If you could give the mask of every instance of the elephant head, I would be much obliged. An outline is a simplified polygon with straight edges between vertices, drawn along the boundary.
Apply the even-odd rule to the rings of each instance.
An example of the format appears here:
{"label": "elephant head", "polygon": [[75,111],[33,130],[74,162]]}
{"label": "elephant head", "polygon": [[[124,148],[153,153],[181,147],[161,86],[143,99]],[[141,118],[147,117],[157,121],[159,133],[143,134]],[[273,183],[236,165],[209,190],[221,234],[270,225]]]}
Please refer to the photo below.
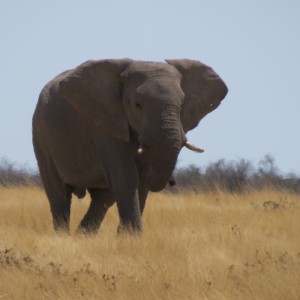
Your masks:
{"label": "elephant head", "polygon": [[79,113],[87,118],[106,135],[126,143],[134,145],[133,151],[140,152],[139,159],[147,161],[147,176],[148,188],[153,191],[161,190],[168,181],[175,167],[179,152],[184,145],[189,145],[185,136],[186,132],[196,127],[200,120],[208,113],[215,109],[227,93],[227,87],[218,75],[209,67],[198,61],[188,60],[167,60],[167,63],[134,61],[127,59],[111,60],[88,61],[75,69],[69,71],[59,83],[59,92],[68,102],[72,104]]}

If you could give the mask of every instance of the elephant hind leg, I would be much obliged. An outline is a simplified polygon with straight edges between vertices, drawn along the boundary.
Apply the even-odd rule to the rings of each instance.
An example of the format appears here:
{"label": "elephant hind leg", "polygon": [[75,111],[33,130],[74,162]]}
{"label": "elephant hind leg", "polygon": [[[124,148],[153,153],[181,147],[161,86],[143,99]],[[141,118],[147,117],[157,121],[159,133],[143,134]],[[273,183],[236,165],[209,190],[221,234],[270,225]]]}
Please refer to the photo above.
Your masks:
{"label": "elephant hind leg", "polygon": [[48,196],[51,208],[52,215],[53,219],[54,229],[57,231],[62,231],[69,232],[70,217],[71,203],[71,196],[72,198],[71,192],[67,189],[63,187],[60,187],[53,195],[49,196]]}
{"label": "elephant hind leg", "polygon": [[43,153],[42,149],[35,147],[36,156],[38,161],[39,168],[41,177],[44,187],[46,193],[49,201],[52,215],[54,228],[56,231],[60,231],[69,232],[70,215],[71,203],[72,192],[70,187],[64,184],[60,178],[56,168],[49,154],[44,152]]}
{"label": "elephant hind leg", "polygon": [[106,189],[93,188],[88,190],[90,194],[91,198],[90,206],[86,214],[80,224],[77,230],[77,233],[97,233],[98,230],[110,206],[114,205],[114,198],[112,193],[110,190]]}

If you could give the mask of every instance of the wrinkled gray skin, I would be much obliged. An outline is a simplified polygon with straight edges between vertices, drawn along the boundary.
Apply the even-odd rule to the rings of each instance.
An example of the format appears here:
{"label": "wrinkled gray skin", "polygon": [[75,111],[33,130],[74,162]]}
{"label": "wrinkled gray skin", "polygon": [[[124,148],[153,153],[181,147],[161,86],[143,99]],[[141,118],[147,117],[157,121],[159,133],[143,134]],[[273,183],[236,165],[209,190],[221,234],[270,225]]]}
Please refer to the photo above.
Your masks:
{"label": "wrinkled gray skin", "polygon": [[[172,175],[179,152],[186,143],[185,133],[196,127],[201,119],[218,106],[227,93],[227,87],[218,75],[209,67],[198,61],[186,60],[169,60],[165,63],[136,61],[127,59],[107,60],[89,61],[73,69],[60,74],[47,84],[41,92],[33,118],[33,144],[46,194],[49,200],[55,229],[69,230],[71,199],[72,193],[80,198],[84,197],[87,189],[92,199],[89,209],[78,227],[78,231],[88,233],[97,232],[108,209],[116,200],[120,220],[119,231],[128,230],[139,231],[143,228],[141,219],[148,191],[159,191],[165,187]],[[139,147],[143,149],[142,153],[138,154]]]}

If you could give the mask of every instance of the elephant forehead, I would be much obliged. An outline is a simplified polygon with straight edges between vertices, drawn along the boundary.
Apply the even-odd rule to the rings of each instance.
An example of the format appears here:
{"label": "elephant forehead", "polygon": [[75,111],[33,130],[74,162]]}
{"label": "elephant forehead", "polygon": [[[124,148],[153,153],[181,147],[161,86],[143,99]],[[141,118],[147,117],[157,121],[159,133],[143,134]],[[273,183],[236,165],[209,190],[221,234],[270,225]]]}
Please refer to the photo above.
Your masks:
{"label": "elephant forehead", "polygon": [[165,63],[157,62],[149,62],[137,61],[129,66],[129,67],[126,71],[126,76],[131,77],[139,77],[143,79],[151,77],[165,76],[177,81],[177,80],[181,81],[181,75],[177,70],[177,69],[170,65]]}
{"label": "elephant forehead", "polygon": [[136,90],[137,93],[141,96],[155,98],[161,98],[177,100],[182,101],[184,97],[184,94],[178,81],[171,80],[168,78],[158,76],[154,78],[150,78],[142,83]]}

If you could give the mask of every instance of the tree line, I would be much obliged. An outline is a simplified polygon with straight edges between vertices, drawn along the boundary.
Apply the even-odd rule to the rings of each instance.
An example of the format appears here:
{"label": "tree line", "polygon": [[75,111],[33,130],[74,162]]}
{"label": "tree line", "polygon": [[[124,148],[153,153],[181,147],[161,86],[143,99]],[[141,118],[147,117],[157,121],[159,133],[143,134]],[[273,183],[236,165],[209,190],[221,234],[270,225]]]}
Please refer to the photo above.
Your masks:
{"label": "tree line", "polygon": [[229,161],[224,159],[218,160],[209,164],[203,168],[193,165],[175,170],[175,174],[177,191],[188,189],[197,192],[221,190],[233,193],[237,193],[246,192],[252,190],[261,190],[265,188],[280,189],[288,190],[296,193],[300,193],[300,178],[295,174],[282,174],[277,167],[274,158],[270,155],[265,155],[263,159],[259,161],[257,165],[254,164],[250,161],[243,159]]}
{"label": "tree line", "polygon": [[[274,158],[270,155],[265,155],[265,157],[261,160],[256,165],[249,161],[244,159],[230,161],[223,159],[210,163],[204,167],[192,165],[176,169],[174,173],[175,182],[175,186],[167,186],[166,190],[170,192],[177,193],[186,190],[191,190],[196,193],[220,190],[232,193],[240,193],[252,190],[260,190],[265,188],[282,189],[288,190],[296,193],[300,193],[300,177],[294,174],[282,174],[277,167]],[[41,180],[38,171],[29,170],[28,168],[19,166],[4,159],[0,160],[0,186],[4,187],[17,186],[42,186]]]}

